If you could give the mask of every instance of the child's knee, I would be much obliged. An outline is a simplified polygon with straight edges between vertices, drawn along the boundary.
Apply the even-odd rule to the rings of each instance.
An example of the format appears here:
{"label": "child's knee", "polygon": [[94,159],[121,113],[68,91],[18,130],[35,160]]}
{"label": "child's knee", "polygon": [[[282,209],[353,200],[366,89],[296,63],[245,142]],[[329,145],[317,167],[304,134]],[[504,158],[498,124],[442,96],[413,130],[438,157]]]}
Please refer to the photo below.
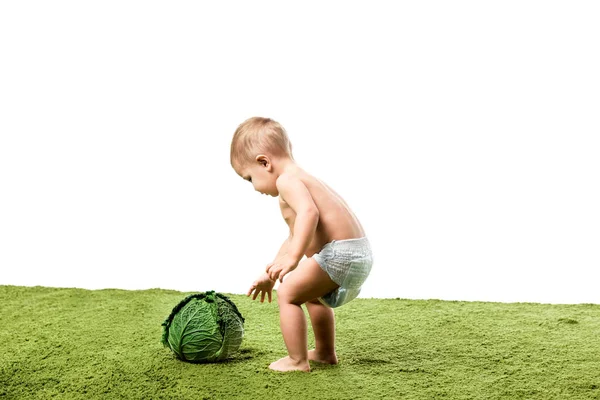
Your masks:
{"label": "child's knee", "polygon": [[298,303],[298,297],[292,285],[287,284],[284,282],[280,284],[280,285],[277,291],[278,304],[291,304],[300,305],[303,303]]}

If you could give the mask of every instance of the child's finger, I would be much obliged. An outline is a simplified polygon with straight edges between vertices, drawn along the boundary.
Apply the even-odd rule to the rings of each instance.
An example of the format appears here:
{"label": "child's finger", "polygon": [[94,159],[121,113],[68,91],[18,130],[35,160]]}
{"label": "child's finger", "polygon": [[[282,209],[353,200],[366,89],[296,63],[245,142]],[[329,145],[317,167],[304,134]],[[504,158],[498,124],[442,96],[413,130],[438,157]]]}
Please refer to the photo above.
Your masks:
{"label": "child's finger", "polygon": [[279,275],[279,278],[280,282],[283,282],[283,279],[285,275],[289,272],[289,269],[285,269],[287,270],[283,270]]}
{"label": "child's finger", "polygon": [[278,275],[278,272],[276,268],[271,268],[270,273],[269,271],[269,276],[271,280],[276,280]]}
{"label": "child's finger", "polygon": [[278,265],[274,265],[274,264],[270,267],[269,272],[270,276],[272,280],[276,280],[278,275],[280,271],[280,267]]}
{"label": "child's finger", "polygon": [[257,297],[260,291],[257,289],[256,289],[253,295],[252,301],[253,299],[254,301]]}
{"label": "child's finger", "polygon": [[268,293],[268,302],[271,303],[272,299],[272,294],[270,290]]}
{"label": "child's finger", "polygon": [[257,287],[253,284],[250,288],[247,293],[247,296],[250,296],[252,292],[252,291]]}
{"label": "child's finger", "polygon": [[264,303],[265,297],[265,292],[263,291],[261,295],[261,303]]}

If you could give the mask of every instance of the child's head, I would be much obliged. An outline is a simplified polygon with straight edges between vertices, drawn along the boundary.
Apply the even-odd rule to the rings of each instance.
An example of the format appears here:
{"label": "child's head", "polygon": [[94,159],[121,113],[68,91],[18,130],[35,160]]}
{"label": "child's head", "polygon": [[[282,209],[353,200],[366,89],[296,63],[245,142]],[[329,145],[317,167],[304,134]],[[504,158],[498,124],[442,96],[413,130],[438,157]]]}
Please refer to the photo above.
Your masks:
{"label": "child's head", "polygon": [[293,160],[291,144],[285,131],[281,125],[275,121],[267,118],[254,117],[245,121],[237,128],[232,141],[230,159],[232,167],[243,178],[251,182],[256,190],[264,194],[275,196],[279,195],[276,185],[276,164],[283,160]]}
{"label": "child's head", "polygon": [[250,164],[256,162],[256,157],[262,154],[272,158],[277,158],[284,157],[293,159],[291,143],[285,130],[278,122],[268,118],[256,117],[252,117],[239,125],[234,134],[231,145],[230,160],[232,166],[236,171]]}

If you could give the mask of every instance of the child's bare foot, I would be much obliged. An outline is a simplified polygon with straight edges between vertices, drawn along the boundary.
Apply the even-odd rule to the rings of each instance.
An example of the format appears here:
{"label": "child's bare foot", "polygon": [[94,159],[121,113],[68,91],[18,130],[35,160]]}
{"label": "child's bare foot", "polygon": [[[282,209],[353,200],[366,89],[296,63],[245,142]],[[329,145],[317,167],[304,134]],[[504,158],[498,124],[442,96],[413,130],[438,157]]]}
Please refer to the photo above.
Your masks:
{"label": "child's bare foot", "polygon": [[331,354],[321,354],[317,353],[315,349],[308,351],[308,360],[326,364],[330,364],[334,365],[338,363],[338,361],[337,357],[335,353]]}
{"label": "child's bare foot", "polygon": [[307,361],[301,362],[297,362],[293,360],[288,356],[270,364],[269,368],[273,370],[282,372],[291,371],[301,371],[310,372],[310,367]]}

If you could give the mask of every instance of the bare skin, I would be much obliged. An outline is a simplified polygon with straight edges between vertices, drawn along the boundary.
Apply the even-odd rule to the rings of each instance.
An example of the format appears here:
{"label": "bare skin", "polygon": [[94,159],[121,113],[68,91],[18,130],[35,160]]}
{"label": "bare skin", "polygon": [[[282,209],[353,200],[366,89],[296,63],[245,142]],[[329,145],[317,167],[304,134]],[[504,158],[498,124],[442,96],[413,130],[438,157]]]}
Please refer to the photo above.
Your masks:
{"label": "bare skin", "polygon": [[[320,303],[318,299],[339,287],[317,263],[312,256],[320,251],[324,245],[332,241],[364,237],[365,233],[359,221],[342,198],[328,186],[299,167],[290,157],[274,157],[267,154],[256,155],[256,162],[235,169],[245,180],[250,180],[257,191],[274,196],[279,196],[279,203],[282,215],[290,231],[290,236],[283,243],[273,262],[268,264],[265,272],[252,285],[247,294],[255,299],[260,295],[263,303],[266,295],[270,303],[272,289],[278,279],[281,283],[278,289],[278,302],[280,310],[280,323],[284,340],[289,355],[272,363],[269,368],[278,371],[310,371],[309,360],[333,365],[338,362],[335,347],[335,322],[333,310]],[[315,349],[308,351],[307,346],[307,328],[301,304],[306,304],[315,336]]]}

